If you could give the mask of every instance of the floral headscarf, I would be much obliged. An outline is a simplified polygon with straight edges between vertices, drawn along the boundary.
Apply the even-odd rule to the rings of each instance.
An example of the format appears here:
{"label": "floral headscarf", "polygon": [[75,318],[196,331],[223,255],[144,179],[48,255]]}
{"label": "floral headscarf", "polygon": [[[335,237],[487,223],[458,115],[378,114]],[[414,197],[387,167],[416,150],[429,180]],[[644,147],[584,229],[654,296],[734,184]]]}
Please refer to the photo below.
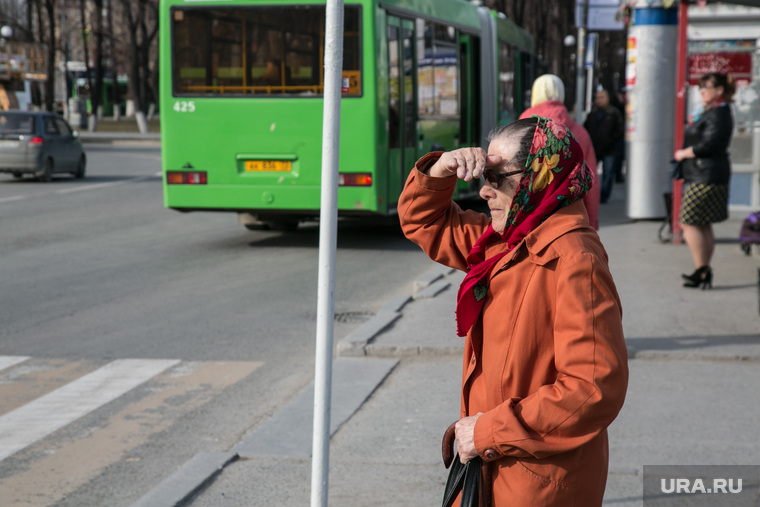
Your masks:
{"label": "floral headscarf", "polygon": [[514,249],[524,238],[557,210],[582,198],[591,188],[592,176],[583,158],[582,149],[568,128],[563,124],[544,117],[534,116],[538,119],[525,169],[512,202],[501,237],[508,249],[487,259],[485,255],[486,247],[497,234],[490,225],[474,245],[467,258],[468,272],[459,288],[456,313],[458,336],[465,336],[479,316],[487,293],[488,275],[495,264],[505,255]]}

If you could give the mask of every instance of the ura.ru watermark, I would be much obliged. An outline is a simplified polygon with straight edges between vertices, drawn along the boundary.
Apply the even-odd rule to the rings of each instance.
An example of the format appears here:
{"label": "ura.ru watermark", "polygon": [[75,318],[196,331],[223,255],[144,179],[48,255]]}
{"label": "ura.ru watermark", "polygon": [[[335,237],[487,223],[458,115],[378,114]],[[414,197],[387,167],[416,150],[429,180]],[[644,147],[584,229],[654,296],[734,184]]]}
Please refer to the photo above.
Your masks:
{"label": "ura.ru watermark", "polygon": [[691,478],[661,478],[661,482],[660,491],[664,493],[688,493],[692,494],[699,493],[741,493],[742,489],[742,478],[714,478],[705,485],[705,481],[701,478],[689,479]]}
{"label": "ura.ru watermark", "polygon": [[644,507],[755,507],[760,496],[760,466],[720,465],[648,465],[644,467],[643,486],[643,503]]}

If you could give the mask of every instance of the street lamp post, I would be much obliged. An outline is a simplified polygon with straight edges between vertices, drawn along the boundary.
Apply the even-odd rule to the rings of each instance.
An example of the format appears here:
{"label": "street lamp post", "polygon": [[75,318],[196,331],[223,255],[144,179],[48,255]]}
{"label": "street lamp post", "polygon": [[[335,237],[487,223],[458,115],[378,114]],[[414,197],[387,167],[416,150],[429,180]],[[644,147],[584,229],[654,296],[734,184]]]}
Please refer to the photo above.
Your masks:
{"label": "street lamp post", "polygon": [[585,108],[585,90],[586,84],[584,71],[586,35],[586,20],[588,8],[588,0],[583,0],[578,3],[579,10],[577,47],[576,66],[576,120],[579,124],[583,124]]}

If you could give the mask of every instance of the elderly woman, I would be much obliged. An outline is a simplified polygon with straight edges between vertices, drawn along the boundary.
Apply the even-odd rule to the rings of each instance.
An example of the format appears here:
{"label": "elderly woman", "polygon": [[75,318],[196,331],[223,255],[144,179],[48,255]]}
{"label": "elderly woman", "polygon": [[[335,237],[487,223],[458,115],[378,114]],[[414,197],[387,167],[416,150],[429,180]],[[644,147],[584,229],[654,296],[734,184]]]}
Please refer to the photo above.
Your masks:
{"label": "elderly woman", "polygon": [[[628,380],[627,359],[621,320],[621,306],[602,244],[588,220],[582,197],[588,192],[591,178],[576,140],[564,125],[543,117],[532,117],[499,128],[491,134],[488,153],[480,148],[465,148],[446,153],[434,152],[421,158],[409,177],[399,203],[399,216],[405,235],[421,247],[433,260],[467,272],[458,293],[456,314],[457,334],[465,336],[460,419],[456,425],[457,448],[462,463],[479,456],[483,461],[482,480],[491,505],[587,507],[601,505],[607,477],[608,455],[607,427],[622,408]],[[463,211],[451,199],[458,178],[467,181],[481,177],[485,180],[480,194],[490,207],[491,217],[472,211]]]}

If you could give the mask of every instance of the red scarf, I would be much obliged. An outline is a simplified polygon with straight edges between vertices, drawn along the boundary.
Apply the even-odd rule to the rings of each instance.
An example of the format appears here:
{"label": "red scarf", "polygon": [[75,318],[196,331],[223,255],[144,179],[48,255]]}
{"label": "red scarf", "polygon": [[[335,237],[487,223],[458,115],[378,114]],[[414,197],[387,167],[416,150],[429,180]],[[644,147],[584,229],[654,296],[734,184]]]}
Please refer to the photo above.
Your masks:
{"label": "red scarf", "polygon": [[[458,336],[465,336],[479,317],[487,295],[489,275],[496,263],[509,253],[532,231],[558,209],[582,198],[590,189],[592,182],[591,174],[583,159],[582,150],[572,134],[566,126],[548,118],[539,117],[526,166],[508,214],[504,232],[500,235],[489,225],[483,235],[476,241],[467,258],[468,272],[459,288],[456,313]],[[486,259],[485,255],[486,247],[491,241],[505,242],[507,249]]]}

